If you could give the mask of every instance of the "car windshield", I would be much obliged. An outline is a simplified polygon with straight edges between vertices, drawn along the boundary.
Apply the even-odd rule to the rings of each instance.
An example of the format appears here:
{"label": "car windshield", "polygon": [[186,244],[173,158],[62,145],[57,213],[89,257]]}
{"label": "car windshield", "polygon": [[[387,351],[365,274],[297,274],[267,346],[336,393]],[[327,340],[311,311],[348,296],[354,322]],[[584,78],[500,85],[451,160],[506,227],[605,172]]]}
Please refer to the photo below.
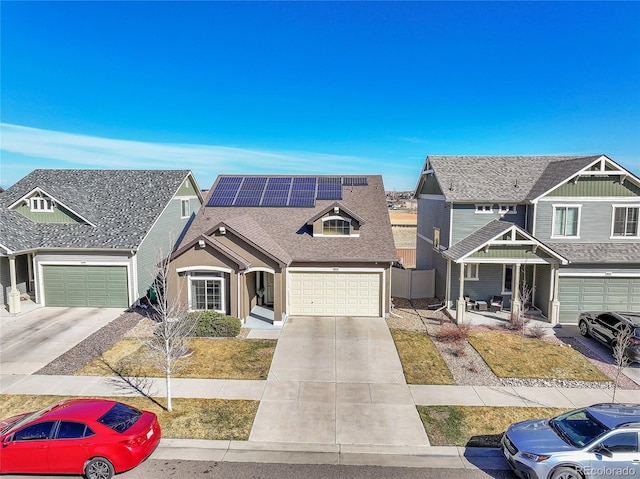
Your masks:
{"label": "car windshield", "polygon": [[563,414],[551,420],[551,425],[558,434],[567,442],[576,447],[583,447],[610,429],[596,420],[584,409],[581,409]]}
{"label": "car windshield", "polygon": [[2,435],[20,426],[38,418],[44,414],[52,409],[52,407],[48,407],[34,412],[29,413],[23,417],[19,417],[7,424],[5,426],[0,433]]}
{"label": "car windshield", "polygon": [[120,433],[124,432],[132,426],[138,419],[141,415],[143,413],[139,410],[121,403],[116,403],[110,410],[97,420],[99,422]]}

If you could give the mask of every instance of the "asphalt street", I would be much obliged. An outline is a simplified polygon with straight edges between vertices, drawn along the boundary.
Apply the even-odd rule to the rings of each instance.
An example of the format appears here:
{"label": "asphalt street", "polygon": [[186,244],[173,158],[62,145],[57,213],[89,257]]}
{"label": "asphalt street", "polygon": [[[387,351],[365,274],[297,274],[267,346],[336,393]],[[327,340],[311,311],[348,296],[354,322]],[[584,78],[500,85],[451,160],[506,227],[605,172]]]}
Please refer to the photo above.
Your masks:
{"label": "asphalt street", "polygon": [[[515,479],[514,475],[507,470],[488,471],[464,469],[438,468],[428,468],[331,465],[307,465],[221,462],[207,461],[158,460],[149,459],[133,470],[114,476],[114,479],[373,479]],[[10,479],[33,479],[37,477],[45,477],[49,479],[69,479],[77,476],[55,476],[11,475]]]}

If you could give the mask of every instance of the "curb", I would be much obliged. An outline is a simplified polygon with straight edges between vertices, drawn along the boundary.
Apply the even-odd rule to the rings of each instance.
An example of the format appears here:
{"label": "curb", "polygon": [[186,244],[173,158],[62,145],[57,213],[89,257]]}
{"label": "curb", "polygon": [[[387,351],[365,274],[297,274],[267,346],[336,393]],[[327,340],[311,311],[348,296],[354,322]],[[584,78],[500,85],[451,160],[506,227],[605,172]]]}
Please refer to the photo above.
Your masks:
{"label": "curb", "polygon": [[162,439],[158,447],[149,459],[199,461],[301,464],[377,466],[461,469],[508,470],[509,466],[498,448],[477,448],[430,446],[353,445],[349,444],[316,444],[282,443],[177,439]]}

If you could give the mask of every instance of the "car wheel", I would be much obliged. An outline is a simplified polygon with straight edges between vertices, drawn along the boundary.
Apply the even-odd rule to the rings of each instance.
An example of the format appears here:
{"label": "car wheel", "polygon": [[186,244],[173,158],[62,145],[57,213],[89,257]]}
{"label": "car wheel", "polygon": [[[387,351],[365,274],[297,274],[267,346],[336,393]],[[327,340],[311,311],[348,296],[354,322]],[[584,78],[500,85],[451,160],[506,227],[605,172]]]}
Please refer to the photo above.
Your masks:
{"label": "car wheel", "polygon": [[583,320],[579,322],[579,328],[581,335],[585,337],[589,336],[588,326],[587,325],[586,321]]}
{"label": "car wheel", "polygon": [[104,458],[100,457],[96,457],[88,461],[85,467],[84,472],[84,477],[87,479],[111,479],[114,474],[114,470],[113,466],[110,461]]}
{"label": "car wheel", "polygon": [[583,476],[576,470],[570,467],[561,467],[553,471],[550,477],[552,479],[583,479]]}

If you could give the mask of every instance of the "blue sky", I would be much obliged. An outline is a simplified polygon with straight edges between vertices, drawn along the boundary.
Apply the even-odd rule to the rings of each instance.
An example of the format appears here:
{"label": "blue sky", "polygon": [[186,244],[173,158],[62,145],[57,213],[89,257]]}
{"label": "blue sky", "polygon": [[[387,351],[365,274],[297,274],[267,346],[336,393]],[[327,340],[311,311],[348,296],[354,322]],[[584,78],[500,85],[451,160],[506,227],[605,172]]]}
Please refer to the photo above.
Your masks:
{"label": "blue sky", "polygon": [[201,187],[208,188],[218,174],[239,173],[308,174],[383,174],[386,189],[412,190],[427,154],[604,154],[639,175],[640,164],[640,2],[227,2],[1,2],[1,147],[0,184],[6,188],[35,168],[192,168]]}

